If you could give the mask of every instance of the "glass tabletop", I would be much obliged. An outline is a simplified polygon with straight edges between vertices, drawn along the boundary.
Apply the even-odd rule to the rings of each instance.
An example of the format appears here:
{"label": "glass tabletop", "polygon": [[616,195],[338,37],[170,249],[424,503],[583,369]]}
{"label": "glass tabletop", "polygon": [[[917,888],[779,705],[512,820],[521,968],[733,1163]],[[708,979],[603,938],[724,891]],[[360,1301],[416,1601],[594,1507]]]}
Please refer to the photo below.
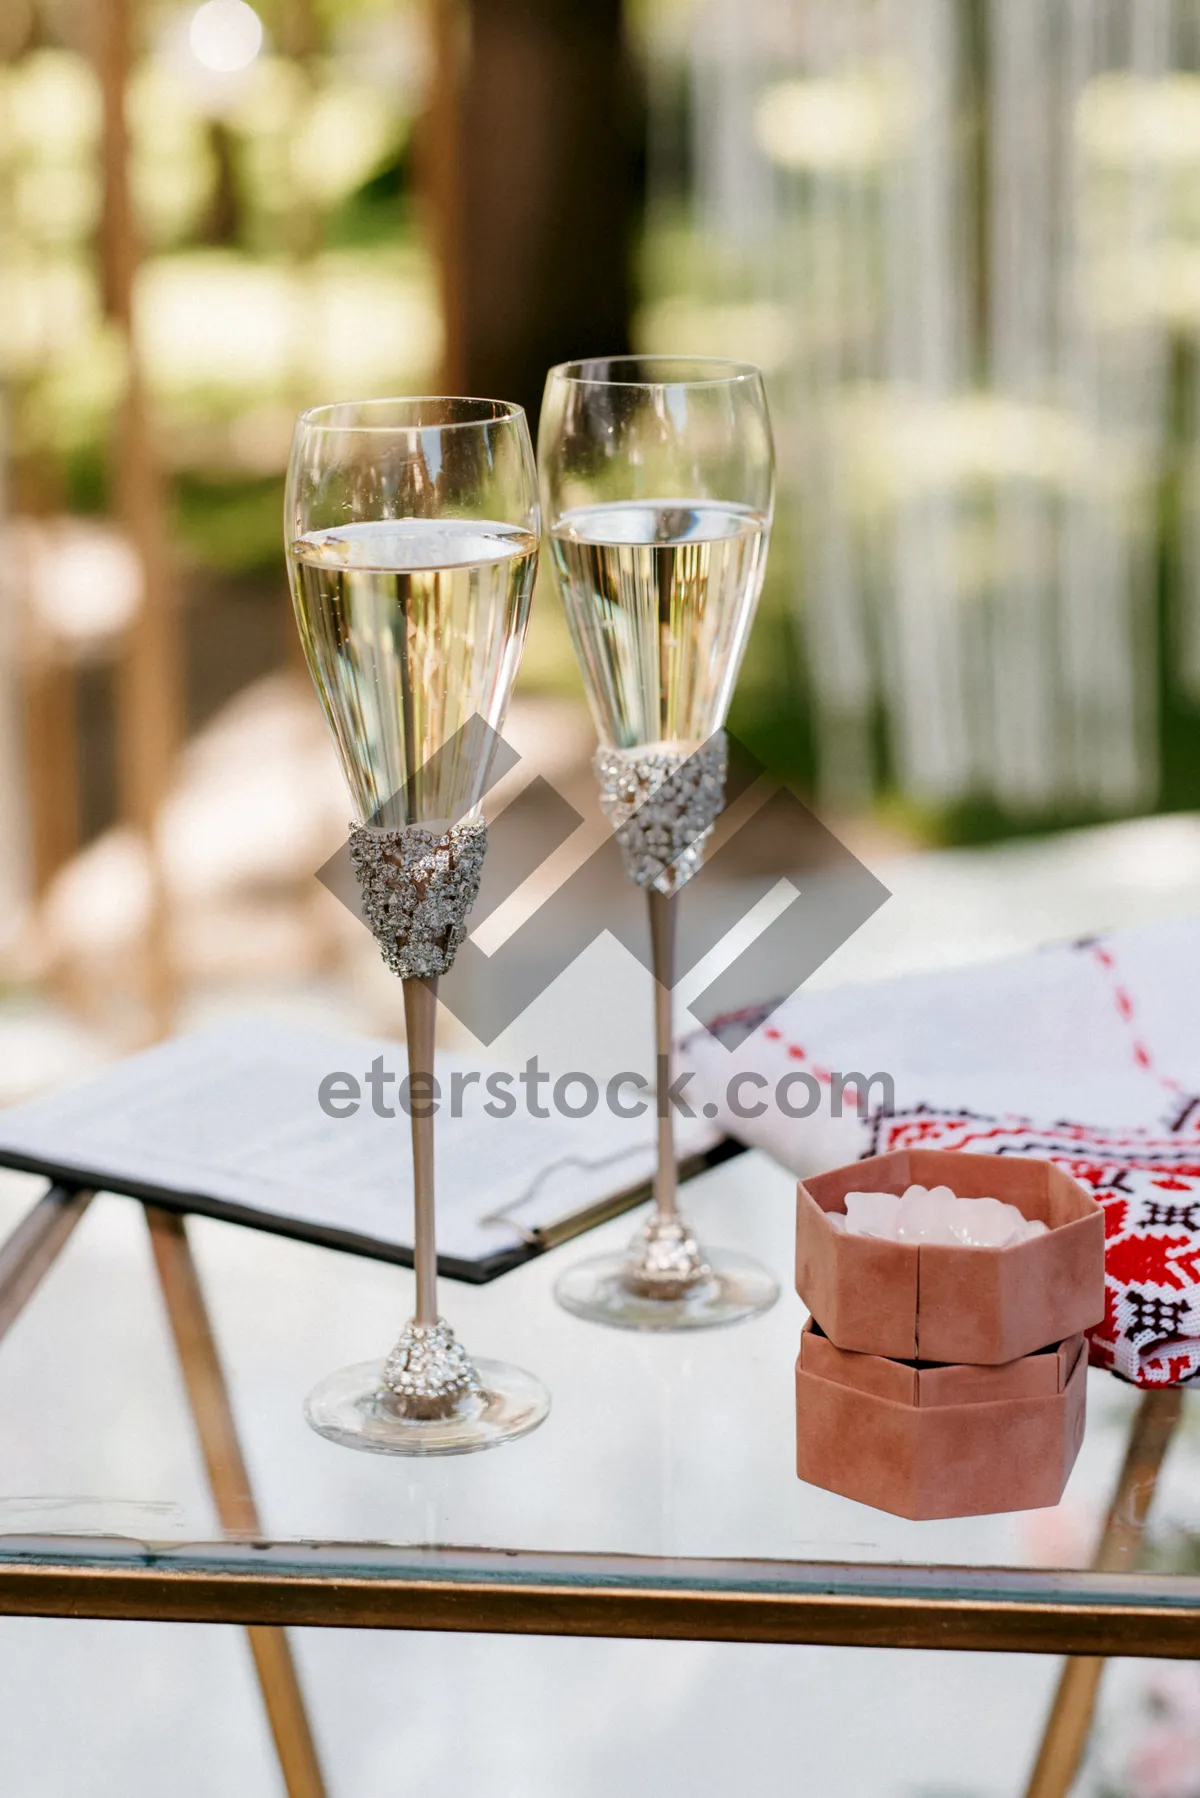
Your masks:
{"label": "glass tabletop", "polygon": [[[176,1572],[250,1571],[282,1578],[581,1588],[718,1596],[805,1595],[949,1600],[1024,1607],[1115,1606],[1194,1611],[1200,1599],[1200,1415],[1194,1394],[1184,1395],[1144,1536],[1130,1528],[1109,1541],[1103,1572],[1092,1567],[1142,1396],[1103,1372],[1089,1374],[1087,1436],[1061,1503],[1052,1509],[932,1522],[907,1522],[803,1483],[795,1476],[794,1364],[805,1311],[790,1288],[795,1182],[765,1158],[750,1153],[711,1170],[689,1186],[689,1207],[704,1233],[760,1257],[779,1274],[785,1295],[764,1318],[687,1338],[608,1331],[571,1317],[554,1305],[550,1288],[571,1243],[482,1288],[448,1285],[443,1301],[461,1335],[539,1373],[553,1390],[551,1417],[530,1437],[484,1454],[423,1461],[356,1454],[315,1437],[300,1414],[304,1395],[326,1369],[375,1354],[407,1313],[412,1277],[407,1271],[198,1218],[187,1225],[259,1514],[254,1530],[219,1528],[153,1269],[145,1214],[136,1202],[103,1194],[94,1201],[0,1352],[0,1406],[6,1443],[0,1500],[0,1565],[157,1566]],[[7,1175],[0,1190],[0,1225],[16,1225],[42,1190],[32,1177]],[[588,1243],[618,1245],[630,1228],[625,1218],[596,1231]],[[1123,1503],[1145,1507],[1136,1477]]]}
{"label": "glass tabletop", "polygon": [[[859,1612],[857,1640],[888,1640],[888,1604],[931,1605],[928,1634],[911,1618],[906,1641],[980,1646],[970,1617],[1021,1614],[1020,1646],[1089,1648],[1081,1619],[1141,1618],[1138,1652],[1182,1652],[1183,1631],[1200,1623],[1200,1413],[1195,1392],[1151,1401],[1105,1372],[1089,1373],[1086,1438],[1061,1503],[1052,1509],[925,1523],[906,1522],[797,1480],[794,1368],[805,1312],[793,1289],[794,1179],[758,1153],[743,1154],[688,1183],[687,1207],[703,1238],[757,1257],[778,1275],[783,1296],[762,1318],[685,1337],[604,1330],[558,1309],[551,1288],[568,1260],[622,1245],[633,1221],[622,1217],[480,1288],[446,1282],[441,1307],[469,1350],[514,1362],[543,1378],[553,1394],[549,1419],[528,1437],[482,1454],[420,1462],[359,1454],[319,1439],[302,1420],[304,1396],[330,1370],[383,1355],[412,1308],[412,1274],[395,1267],[196,1217],[186,1227],[256,1508],[226,1469],[224,1510],[215,1508],[140,1204],[100,1194],[0,1344],[0,1584],[23,1570],[153,1569],[317,1587],[419,1588],[428,1621],[438,1592],[467,1588],[549,1596],[501,1626],[568,1628],[554,1594],[624,1590],[663,1601],[621,1621],[575,1611],[569,1627],[738,1634],[751,1638],[837,1639],[819,1605]],[[1200,821],[1167,817],[990,851],[914,857],[878,868],[895,897],[818,973],[820,985],[954,962],[1191,909],[1200,872]],[[32,1176],[0,1172],[0,1243],[27,1216],[45,1188]],[[533,1023],[542,1050],[557,1027],[563,1056],[576,1052],[580,1008],[595,1001],[583,987]],[[591,1017],[601,1037],[622,1015],[607,988]],[[668,1598],[708,1606],[683,1618],[664,1609]],[[617,1036],[601,1046],[610,1059],[632,1052]],[[749,1620],[755,1596],[780,1601]],[[809,1605],[789,1623],[779,1606]],[[0,1608],[19,1602],[10,1579]],[[513,1037],[509,1058],[531,1052]]]}

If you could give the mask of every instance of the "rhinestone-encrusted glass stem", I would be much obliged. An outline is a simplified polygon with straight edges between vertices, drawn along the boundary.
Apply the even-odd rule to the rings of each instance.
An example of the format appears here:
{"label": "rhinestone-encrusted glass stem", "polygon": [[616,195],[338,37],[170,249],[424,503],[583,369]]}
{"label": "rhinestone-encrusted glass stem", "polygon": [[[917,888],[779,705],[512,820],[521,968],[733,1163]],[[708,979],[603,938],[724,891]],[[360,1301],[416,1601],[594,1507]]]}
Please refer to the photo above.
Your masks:
{"label": "rhinestone-encrusted glass stem", "polygon": [[668,895],[680,889],[700,868],[714,821],[723,809],[727,761],[726,736],[720,731],[692,751],[664,743],[621,749],[602,744],[592,762],[599,783],[602,809],[613,824],[629,876],[637,884]]}
{"label": "rhinestone-encrusted glass stem", "polygon": [[422,1325],[410,1319],[385,1364],[381,1379],[382,1395],[391,1410],[415,1419],[434,1419],[447,1417],[464,1398],[481,1390],[480,1378],[466,1352],[445,1320],[440,1318],[434,1324]]}
{"label": "rhinestone-encrusted glass stem", "polygon": [[655,1211],[645,1222],[631,1241],[621,1270],[621,1279],[627,1290],[639,1297],[668,1300],[679,1298],[712,1278],[712,1271],[695,1236],[688,1225],[678,1214],[665,1215]]}
{"label": "rhinestone-encrusted glass stem", "polygon": [[396,828],[351,824],[349,842],[350,855],[361,893],[363,916],[377,939],[388,967],[403,979],[431,979],[447,972],[466,934],[466,918],[477,895],[487,843],[487,825],[482,819],[463,819],[442,832],[417,823]]}

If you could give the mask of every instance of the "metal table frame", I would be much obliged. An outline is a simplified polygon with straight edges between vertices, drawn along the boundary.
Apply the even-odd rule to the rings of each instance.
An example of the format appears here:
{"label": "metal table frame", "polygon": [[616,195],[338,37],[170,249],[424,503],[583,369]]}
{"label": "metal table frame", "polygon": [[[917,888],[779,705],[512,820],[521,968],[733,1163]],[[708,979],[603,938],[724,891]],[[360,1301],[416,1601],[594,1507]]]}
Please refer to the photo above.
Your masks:
{"label": "metal table frame", "polygon": [[[1105,1656],[1200,1657],[1200,1578],[1122,1574],[1136,1556],[1160,1469],[1181,1413],[1182,1395],[1172,1388],[1143,1394],[1091,1571],[1060,1573],[899,1565],[690,1561],[432,1548],[371,1548],[368,1563],[363,1545],[275,1544],[262,1537],[218,1352],[182,1215],[145,1205],[156,1268],[219,1521],[231,1540],[159,1551],[80,1541],[66,1555],[61,1540],[0,1542],[0,1614],[238,1624],[245,1626],[289,1798],[323,1798],[326,1789],[284,1626],[382,1628],[1066,1654],[1026,1798],[1066,1798],[1086,1744]],[[94,1194],[54,1186],[0,1248],[0,1340],[12,1326],[67,1243]]]}

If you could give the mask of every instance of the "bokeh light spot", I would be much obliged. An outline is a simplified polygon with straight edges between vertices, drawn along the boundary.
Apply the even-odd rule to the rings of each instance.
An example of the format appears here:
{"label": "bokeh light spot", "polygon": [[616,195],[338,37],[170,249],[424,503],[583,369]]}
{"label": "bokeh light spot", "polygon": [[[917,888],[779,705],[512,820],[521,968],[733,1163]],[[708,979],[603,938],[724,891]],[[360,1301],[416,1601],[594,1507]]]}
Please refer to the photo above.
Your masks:
{"label": "bokeh light spot", "polygon": [[206,0],[193,15],[189,29],[189,44],[194,57],[207,69],[220,73],[233,73],[248,67],[259,53],[263,42],[263,26],[258,14],[245,0]]}

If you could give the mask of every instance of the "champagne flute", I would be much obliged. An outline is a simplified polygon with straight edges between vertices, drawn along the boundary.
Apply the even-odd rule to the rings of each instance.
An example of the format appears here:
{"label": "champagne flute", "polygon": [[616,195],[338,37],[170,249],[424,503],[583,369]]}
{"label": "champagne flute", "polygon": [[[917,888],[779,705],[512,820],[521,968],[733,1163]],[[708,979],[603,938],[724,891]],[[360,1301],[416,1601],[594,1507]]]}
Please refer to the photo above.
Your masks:
{"label": "champagne flute", "polygon": [[519,1368],[469,1357],[438,1310],[434,1198],[433,1062],[438,978],[453,962],[478,885],[488,833],[479,807],[521,652],[538,555],[539,527],[536,476],[524,412],[516,405],[480,399],[423,397],[329,405],[302,414],[295,430],[285,503],[289,572],[300,639],[355,809],[349,844],[366,918],[404,990],[413,1166],[415,1312],[386,1361],[353,1366],[327,1377],[309,1396],[305,1415],[318,1433],[345,1445],[378,1453],[466,1453],[527,1432],[545,1417],[550,1399],[541,1383]]}
{"label": "champagne flute", "polygon": [[544,511],[561,593],[600,742],[594,763],[604,807],[623,851],[627,874],[648,893],[655,1003],[658,1145],[653,1211],[624,1254],[593,1257],[566,1270],[555,1290],[561,1305],[579,1316],[622,1327],[662,1330],[722,1325],[767,1309],[779,1294],[776,1280],[755,1261],[729,1251],[705,1251],[680,1212],[670,1104],[675,925],[679,891],[699,868],[723,799],[726,764],[723,726],[760,590],[773,507],[773,446],[761,374],[754,366],[702,358],[622,356],[569,362],[549,371],[539,432],[539,459]]}

